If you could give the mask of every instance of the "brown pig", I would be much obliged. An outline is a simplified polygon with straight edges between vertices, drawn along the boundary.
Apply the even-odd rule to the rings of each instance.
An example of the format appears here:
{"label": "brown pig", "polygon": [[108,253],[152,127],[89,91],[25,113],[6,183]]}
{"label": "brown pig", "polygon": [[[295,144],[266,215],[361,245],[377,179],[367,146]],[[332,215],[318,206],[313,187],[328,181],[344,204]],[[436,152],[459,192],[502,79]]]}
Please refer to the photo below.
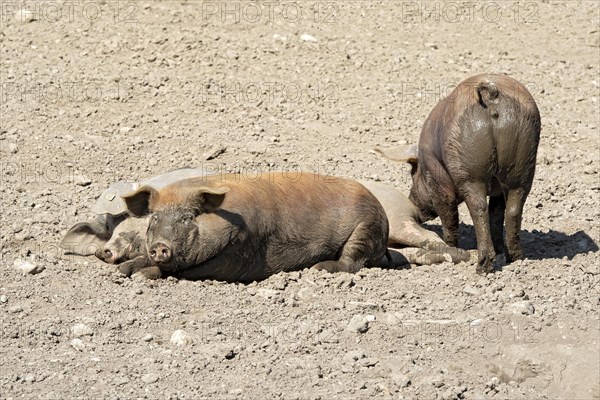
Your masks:
{"label": "brown pig", "polygon": [[[523,207],[533,182],[541,126],[540,115],[534,99],[524,86],[508,76],[485,74],[469,78],[459,84],[449,95],[435,106],[426,120],[421,132],[418,148],[390,149],[376,149],[388,158],[411,163],[413,183],[409,198],[419,210],[419,223],[439,216],[442,222],[445,242],[451,246],[456,246],[458,241],[458,205],[465,200],[473,221],[477,238],[478,256],[477,273],[492,272],[496,253],[504,252],[507,263],[523,257],[519,236]],[[503,241],[503,225],[507,226]]]}
{"label": "brown pig", "polygon": [[[235,174],[183,180],[159,190],[146,186],[123,197],[131,214],[141,216],[151,212],[146,241],[149,257],[153,265],[152,276],[156,270],[188,279],[213,279],[229,281],[250,281],[263,279],[277,272],[297,270],[313,266],[324,270],[354,272],[365,266],[379,265],[387,251],[388,223],[385,212],[379,202],[366,188],[355,181],[306,173],[290,177],[281,172],[258,175],[250,180]],[[134,273],[138,267],[127,272]]]}

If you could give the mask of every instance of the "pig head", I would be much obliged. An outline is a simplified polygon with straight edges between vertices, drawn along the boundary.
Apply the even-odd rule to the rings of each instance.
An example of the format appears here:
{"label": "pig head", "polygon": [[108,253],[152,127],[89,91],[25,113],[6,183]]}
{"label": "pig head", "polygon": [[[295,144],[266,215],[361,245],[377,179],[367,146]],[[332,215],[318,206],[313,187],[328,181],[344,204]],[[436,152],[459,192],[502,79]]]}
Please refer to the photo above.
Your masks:
{"label": "pig head", "polygon": [[290,179],[283,173],[269,173],[250,180],[234,174],[217,177],[184,180],[159,190],[149,187],[144,187],[124,198],[130,213],[141,216],[150,214],[146,242],[150,260],[161,272],[189,279],[214,279],[230,281],[249,281],[263,279],[275,273],[313,267],[332,271],[356,271],[364,266],[378,264],[387,251],[388,223],[383,207],[366,188],[354,181],[305,173]]}
{"label": "pig head", "polygon": [[[533,182],[541,125],[539,112],[533,97],[522,84],[507,76],[486,74],[472,77],[460,83],[449,96],[438,103],[427,118],[421,132],[418,147],[409,146],[393,149],[375,149],[387,158],[410,163],[413,183],[409,198],[417,206],[420,223],[439,216],[442,222],[445,242],[452,247],[458,244],[458,205],[465,200],[473,221],[477,239],[479,273],[492,272],[496,253],[505,253],[507,262],[521,258],[523,254],[519,238],[523,207]],[[489,205],[486,196],[490,196]]]}

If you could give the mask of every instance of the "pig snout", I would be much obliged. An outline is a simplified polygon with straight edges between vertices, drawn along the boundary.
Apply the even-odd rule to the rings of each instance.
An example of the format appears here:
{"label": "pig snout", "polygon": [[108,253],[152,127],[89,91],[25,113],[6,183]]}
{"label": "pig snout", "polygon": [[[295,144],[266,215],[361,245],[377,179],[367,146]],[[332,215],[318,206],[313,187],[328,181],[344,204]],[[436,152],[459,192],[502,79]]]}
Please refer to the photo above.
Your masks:
{"label": "pig snout", "polygon": [[170,248],[167,244],[158,242],[160,243],[156,243],[150,247],[149,253],[152,260],[157,263],[166,263],[170,261],[172,254],[172,252]]}
{"label": "pig snout", "polygon": [[107,263],[111,263],[112,264],[116,263],[116,258],[117,258],[114,252],[110,249],[106,247],[99,249],[96,250],[95,255],[97,258]]}

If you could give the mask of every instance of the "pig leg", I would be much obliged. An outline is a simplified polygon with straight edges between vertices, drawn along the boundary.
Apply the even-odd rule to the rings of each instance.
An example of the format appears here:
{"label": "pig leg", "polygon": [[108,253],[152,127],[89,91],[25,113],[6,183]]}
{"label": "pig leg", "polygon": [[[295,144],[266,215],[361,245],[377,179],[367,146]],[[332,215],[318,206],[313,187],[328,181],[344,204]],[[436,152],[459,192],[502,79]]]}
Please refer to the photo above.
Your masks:
{"label": "pig leg", "polygon": [[323,261],[314,265],[313,268],[330,272],[346,272],[355,273],[370,262],[375,266],[380,259],[373,257],[378,252],[378,242],[384,238],[374,237],[373,229],[368,225],[361,223],[355,229],[343,247],[340,257],[337,261]]}
{"label": "pig leg", "polygon": [[505,237],[507,250],[506,255],[506,262],[508,263],[523,258],[523,253],[519,236],[521,227],[522,215],[524,205],[528,192],[522,188],[508,190],[506,205],[506,230]]}
{"label": "pig leg", "polygon": [[[449,191],[443,188],[455,187],[447,174],[438,172],[436,181],[430,175],[427,180],[431,195],[433,205],[442,223],[443,231],[443,239],[446,244],[452,247],[457,247],[458,243],[459,222],[458,203],[452,191]],[[441,172],[441,167],[437,169]]]}
{"label": "pig leg", "polygon": [[504,250],[503,230],[505,209],[505,200],[504,195],[499,195],[501,196],[490,197],[489,206],[489,214],[490,228],[494,249],[497,254],[506,253]]}
{"label": "pig leg", "polygon": [[120,264],[118,269],[123,275],[130,276],[135,273],[150,266],[151,266],[151,261],[147,255],[142,255],[130,260],[129,260]]}
{"label": "pig leg", "polygon": [[393,245],[398,245],[410,247],[428,248],[430,246],[440,245],[446,243],[437,234],[424,228],[413,219],[407,219],[409,220],[398,221],[394,224],[390,223],[389,243]]}
{"label": "pig leg", "polygon": [[478,265],[476,269],[477,274],[493,272],[494,268],[493,263],[495,260],[495,252],[493,246],[491,237],[489,219],[486,190],[486,185],[482,182],[471,182],[463,184],[461,188],[475,228],[478,251]]}

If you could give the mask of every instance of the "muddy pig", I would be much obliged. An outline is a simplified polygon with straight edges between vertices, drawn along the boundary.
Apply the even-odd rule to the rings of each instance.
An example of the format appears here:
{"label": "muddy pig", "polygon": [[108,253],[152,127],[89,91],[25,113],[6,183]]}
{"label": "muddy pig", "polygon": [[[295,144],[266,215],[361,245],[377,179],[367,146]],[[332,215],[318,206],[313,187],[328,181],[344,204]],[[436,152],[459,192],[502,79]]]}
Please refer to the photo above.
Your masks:
{"label": "muddy pig", "polygon": [[522,258],[523,254],[519,236],[523,207],[533,182],[541,126],[540,115],[534,99],[524,86],[508,76],[485,74],[469,78],[459,84],[449,95],[435,106],[424,123],[417,148],[375,149],[387,158],[410,163],[413,183],[409,198],[418,207],[420,223],[439,216],[442,222],[445,242],[451,246],[456,246],[458,241],[458,205],[464,200],[473,220],[477,240],[478,260],[477,273],[493,272],[496,253],[504,252],[507,262]]}
{"label": "muddy pig", "polygon": [[140,255],[138,248],[140,243],[145,243],[145,235],[147,220],[131,219],[127,212],[127,207],[121,198],[122,194],[131,192],[142,186],[150,186],[159,189],[177,181],[194,177],[213,175],[217,171],[205,168],[180,168],[145,180],[140,183],[119,181],[113,184],[100,195],[90,210],[97,215],[94,219],[73,225],[64,236],[59,246],[70,253],[80,255],[95,255],[102,260],[109,263],[118,263],[135,258]]}
{"label": "muddy pig", "polygon": [[187,279],[212,279],[244,282],[263,279],[280,271],[292,271],[314,266],[331,272],[340,271],[354,272],[365,266],[378,265],[387,252],[388,224],[385,212],[375,197],[363,186],[355,181],[306,173],[290,177],[281,172],[271,172],[248,179],[236,174],[183,180],[159,190],[146,186],[123,197],[130,212],[139,217],[151,212],[147,233],[146,246],[153,265],[151,275],[157,272],[174,275]]}

